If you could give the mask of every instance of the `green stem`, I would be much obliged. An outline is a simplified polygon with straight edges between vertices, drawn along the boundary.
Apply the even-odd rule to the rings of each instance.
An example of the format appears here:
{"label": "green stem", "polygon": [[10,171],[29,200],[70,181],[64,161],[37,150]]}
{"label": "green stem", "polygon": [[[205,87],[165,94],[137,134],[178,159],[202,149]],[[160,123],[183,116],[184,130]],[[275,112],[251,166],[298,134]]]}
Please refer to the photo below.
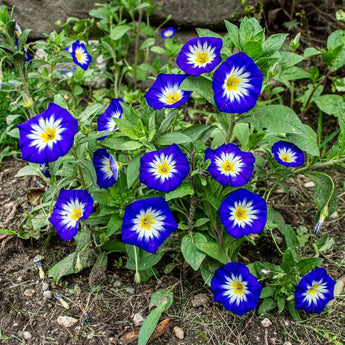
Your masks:
{"label": "green stem", "polygon": [[[80,178],[80,182],[82,186],[82,187],[85,191],[86,188],[86,185],[82,169],[77,163],[77,167],[79,174]],[[72,148],[71,153],[72,153],[74,157],[76,162],[78,161],[78,156],[77,156],[75,148]]]}
{"label": "green stem", "polygon": [[[28,99],[31,99],[31,97],[27,82],[26,83],[26,79],[22,69],[22,65],[18,64],[17,63],[16,67],[20,76],[24,89],[25,94]],[[32,108],[29,108],[30,117],[33,117],[34,115],[32,111]]]}
{"label": "green stem", "polygon": [[137,24],[135,40],[135,44],[134,67],[134,88],[136,91],[137,87],[137,72],[138,58],[139,40],[140,25],[142,20],[143,13],[143,9],[141,9],[139,13],[139,16]]}
{"label": "green stem", "polygon": [[284,254],[279,247],[274,236],[272,229],[269,229],[271,236],[276,247],[276,248],[281,255],[285,255]]}
{"label": "green stem", "polygon": [[230,142],[233,131],[235,124],[235,115],[236,114],[232,113],[230,115],[230,121],[226,134],[226,144],[230,144],[228,143]]}

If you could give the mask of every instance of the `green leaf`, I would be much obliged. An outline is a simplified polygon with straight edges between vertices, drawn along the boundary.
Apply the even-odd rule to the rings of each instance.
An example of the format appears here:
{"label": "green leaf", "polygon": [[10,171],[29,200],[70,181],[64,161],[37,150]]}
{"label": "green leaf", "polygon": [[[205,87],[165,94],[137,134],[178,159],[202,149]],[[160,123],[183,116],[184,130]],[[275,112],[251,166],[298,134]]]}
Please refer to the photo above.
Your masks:
{"label": "green leaf", "polygon": [[196,28],[196,31],[199,37],[211,37],[218,38],[222,39],[222,36],[210,30],[206,29]]}
{"label": "green leaf", "polygon": [[199,233],[194,233],[191,235],[185,235],[183,238],[181,246],[181,250],[183,255],[185,259],[195,271],[197,271],[205,257],[206,257],[206,254],[201,251],[197,248],[197,243],[207,242],[207,240],[205,236]]}
{"label": "green leaf", "polygon": [[107,231],[105,237],[107,238],[111,237],[114,233],[118,232],[121,228],[123,221],[122,217],[121,217],[118,215],[112,215],[107,226]]}
{"label": "green leaf", "polygon": [[281,33],[280,34],[276,34],[270,35],[264,43],[262,48],[263,50],[263,55],[266,56],[270,56],[281,48],[284,43],[285,40],[288,35],[289,34]]}
{"label": "green leaf", "polygon": [[278,295],[276,299],[277,301],[278,311],[280,314],[283,310],[285,306],[286,301],[286,297],[284,294],[283,296],[279,295],[279,297]]}
{"label": "green leaf", "polygon": [[39,167],[38,165],[28,164],[19,170],[15,177],[30,176],[41,176],[39,172]]}
{"label": "green leaf", "polygon": [[258,309],[258,314],[261,315],[267,313],[277,307],[277,302],[272,298],[266,298],[261,304]]}
{"label": "green leaf", "polygon": [[194,194],[194,190],[192,186],[189,182],[183,182],[179,187],[174,190],[170,192],[165,194],[165,200],[168,201],[177,198],[181,198],[187,195],[192,195]]}
{"label": "green leaf", "polygon": [[287,247],[289,248],[298,247],[300,244],[297,236],[295,232],[291,226],[287,224],[284,228],[282,232],[284,236],[286,244]]}
{"label": "green leaf", "polygon": [[188,136],[184,134],[181,132],[170,132],[160,136],[155,140],[155,144],[163,146],[169,146],[175,143],[176,144],[183,144],[187,143],[192,142],[192,139]]}
{"label": "green leaf", "polygon": [[7,126],[8,126],[13,123],[16,119],[21,117],[21,115],[8,115],[6,118],[6,122]]}
{"label": "green leaf", "polygon": [[[79,253],[79,257],[77,257],[77,253],[75,251],[56,264],[49,270],[48,274],[50,278],[53,278],[53,282],[56,283],[60,280],[61,277],[72,274],[80,272],[83,268],[90,267],[94,262],[95,253],[92,249],[88,248],[87,249]],[[78,263],[78,265],[75,264]]]}
{"label": "green leaf", "polygon": [[141,142],[133,140],[129,140],[119,145],[120,146],[115,149],[120,150],[125,151],[123,150],[130,151],[134,151],[139,149],[144,146],[143,145]]}
{"label": "green leaf", "polygon": [[209,256],[219,261],[223,264],[226,264],[228,261],[225,254],[224,253],[222,247],[218,243],[212,242],[204,242],[202,243],[197,243],[196,246],[198,249],[205,253]]}
{"label": "green leaf", "polygon": [[108,241],[101,247],[105,252],[110,253],[114,252],[125,253],[126,251],[125,245],[123,242],[119,241]]}
{"label": "green leaf", "polygon": [[330,249],[331,249],[335,242],[333,238],[330,238],[328,234],[325,234],[317,240],[316,245],[320,252],[326,251]]}
{"label": "green leaf", "polygon": [[147,38],[141,46],[140,46],[139,50],[141,50],[145,49],[154,45],[155,41],[155,39],[153,38],[148,38],[148,40]]}
{"label": "green leaf", "polygon": [[304,51],[304,57],[307,58],[315,56],[320,55],[322,52],[312,47],[308,48],[307,47]]}
{"label": "green leaf", "polygon": [[272,286],[268,286],[263,288],[260,296],[261,299],[265,299],[274,295],[275,292],[275,288]]}
{"label": "green leaf", "polygon": [[112,29],[110,36],[111,39],[115,41],[121,39],[128,31],[132,29],[132,26],[127,24],[122,24],[124,25],[119,25]]}
{"label": "green leaf", "polygon": [[100,113],[103,108],[103,105],[97,103],[87,107],[79,116],[79,120],[81,124],[86,125],[91,123],[93,118]]}
{"label": "green leaf", "polygon": [[209,257],[206,257],[202,264],[200,268],[200,271],[205,283],[209,286],[211,285],[211,281],[214,275],[216,269],[218,269],[222,264],[217,260],[215,260]]}
{"label": "green leaf", "polygon": [[260,43],[255,41],[250,41],[245,43],[243,48],[243,52],[249,56],[254,60],[261,56],[263,52],[262,47]]}
{"label": "green leaf", "polygon": [[248,146],[249,138],[250,133],[249,126],[247,123],[236,123],[233,130],[233,134],[240,142],[242,149]]}
{"label": "green leaf", "polygon": [[180,86],[180,89],[188,91],[192,91],[195,92],[206,99],[208,102],[215,106],[214,95],[212,87],[212,81],[202,76],[196,77],[190,76],[184,80]]}
{"label": "green leaf", "polygon": [[137,269],[136,268],[135,261],[135,252],[133,251],[137,250],[138,266],[138,270],[145,270],[153,266],[159,262],[163,256],[165,252],[159,252],[155,254],[149,253],[144,250],[134,246],[126,244],[126,249],[128,256],[128,262],[127,260],[126,268],[133,270]]}
{"label": "green leaf", "polygon": [[8,136],[15,138],[19,140],[19,128],[16,127],[9,131],[7,133]]}
{"label": "green leaf", "polygon": [[127,187],[129,188],[133,187],[132,186],[138,178],[139,177],[140,163],[141,154],[138,154],[132,158],[128,165],[127,170],[127,175],[126,173],[127,179]]}
{"label": "green leaf", "polygon": [[332,94],[325,94],[327,95],[322,95],[315,100],[315,102],[319,109],[325,113],[329,115],[333,115],[337,116],[339,112],[339,111],[344,105],[344,101],[342,97],[343,96]]}
{"label": "green leaf", "polygon": [[296,266],[296,262],[295,262],[293,253],[292,252],[291,248],[287,248],[285,252],[284,253],[282,260],[281,267],[286,273],[288,273]]}
{"label": "green leaf", "polygon": [[284,271],[280,266],[269,263],[261,262],[256,261],[254,264],[255,269],[260,275],[264,275],[262,272],[263,269],[270,271],[268,272],[277,273],[284,273]]}
{"label": "green leaf", "polygon": [[211,125],[197,124],[189,127],[183,130],[182,133],[190,137],[194,142],[198,140],[205,141],[207,140],[216,127]]}
{"label": "green leaf", "polygon": [[0,227],[0,234],[3,234],[13,236],[18,236],[18,233],[14,231],[6,229],[1,229]]}
{"label": "green leaf", "polygon": [[161,304],[165,302],[167,302],[165,311],[166,310],[172,305],[174,294],[173,296],[173,291],[171,287],[167,288],[158,290],[153,293],[150,300],[149,307],[157,306],[157,307]]}
{"label": "green leaf", "polygon": [[255,109],[251,111],[238,122],[244,123],[243,122],[252,124],[257,128],[266,128],[267,132],[279,134],[282,133],[286,133],[303,134],[304,130],[301,122],[297,115],[291,108],[281,105],[268,105],[263,107]]}
{"label": "green leaf", "polygon": [[224,20],[224,22],[226,26],[226,28],[229,34],[228,36],[230,40],[237,48],[242,48],[240,47],[239,36],[239,31],[237,26],[233,24],[226,20]]}
{"label": "green leaf", "polygon": [[163,55],[167,54],[167,52],[164,48],[157,46],[155,46],[151,48],[151,51],[154,53],[161,54],[165,54]]}
{"label": "green leaf", "polygon": [[298,322],[301,321],[301,318],[298,310],[296,309],[295,308],[296,304],[295,301],[287,301],[288,308],[290,313],[294,320]]}
{"label": "green leaf", "polygon": [[294,134],[296,133],[287,133],[286,136],[286,140],[293,143],[303,151],[313,156],[319,156],[320,154],[319,148],[317,142],[317,136],[315,132],[310,126],[303,124],[299,127],[299,130],[303,133]]}
{"label": "green leaf", "polygon": [[167,302],[164,302],[152,311],[150,313],[145,320],[142,325],[139,332],[138,341],[138,345],[146,345],[155,329],[162,314],[166,309]]}
{"label": "green leaf", "polygon": [[299,261],[297,265],[298,270],[301,275],[304,275],[308,273],[315,268],[321,263],[323,262],[323,259],[321,258],[313,257],[311,258],[304,258]]}
{"label": "green leaf", "polygon": [[290,67],[304,60],[304,57],[290,52],[280,51],[282,52],[279,52],[281,56],[281,58],[279,62],[279,65],[283,66],[285,68]]}

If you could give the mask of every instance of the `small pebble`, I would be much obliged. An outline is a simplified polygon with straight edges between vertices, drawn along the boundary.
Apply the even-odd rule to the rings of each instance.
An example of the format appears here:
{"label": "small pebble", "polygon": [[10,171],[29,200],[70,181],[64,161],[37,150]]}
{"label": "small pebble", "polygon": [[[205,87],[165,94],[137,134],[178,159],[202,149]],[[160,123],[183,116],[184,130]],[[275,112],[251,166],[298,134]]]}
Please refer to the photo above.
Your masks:
{"label": "small pebble", "polygon": [[24,291],[24,296],[28,297],[32,297],[35,293],[35,290],[33,289],[28,289]]}
{"label": "small pebble", "polygon": [[42,289],[43,291],[47,291],[49,288],[49,284],[45,282],[43,282],[42,285]]}
{"label": "small pebble", "polygon": [[43,296],[43,297],[47,299],[51,299],[53,296],[53,295],[52,291],[48,290],[46,291],[44,291]]}
{"label": "small pebble", "polygon": [[195,309],[196,308],[200,306],[203,306],[209,303],[209,299],[207,295],[203,294],[195,295],[192,301],[192,305]]}
{"label": "small pebble", "polygon": [[34,257],[33,262],[35,263],[42,262],[40,261],[44,260],[44,256],[40,255],[38,255]]}
{"label": "small pebble", "polygon": [[113,286],[116,288],[120,288],[123,284],[121,280],[118,280],[114,282]]}
{"label": "small pebble", "polygon": [[286,327],[288,327],[290,324],[288,320],[284,320],[283,322]]}
{"label": "small pebble", "polygon": [[127,287],[126,289],[125,287],[125,290],[127,293],[132,295],[135,294],[135,289],[131,287]]}
{"label": "small pebble", "polygon": [[16,279],[18,283],[21,283],[23,279],[20,275],[19,277],[16,278],[18,279]]}
{"label": "small pebble", "polygon": [[143,316],[140,313],[136,313],[133,318],[133,322],[135,326],[141,326],[143,324],[144,320]]}
{"label": "small pebble", "polygon": [[304,186],[306,188],[314,188],[315,187],[315,183],[313,181],[309,181],[305,183]]}
{"label": "small pebble", "polygon": [[263,319],[261,322],[262,326],[266,328],[270,326],[271,324],[272,326],[272,322],[267,318]]}
{"label": "small pebble", "polygon": [[23,332],[23,338],[26,340],[30,340],[32,337],[31,333],[27,331]]}
{"label": "small pebble", "polygon": [[173,330],[176,338],[182,340],[184,339],[184,332],[181,328],[176,326]]}
{"label": "small pebble", "polygon": [[72,326],[73,325],[78,322],[78,320],[72,317],[66,316],[59,316],[57,319],[57,321],[59,325],[67,328]]}

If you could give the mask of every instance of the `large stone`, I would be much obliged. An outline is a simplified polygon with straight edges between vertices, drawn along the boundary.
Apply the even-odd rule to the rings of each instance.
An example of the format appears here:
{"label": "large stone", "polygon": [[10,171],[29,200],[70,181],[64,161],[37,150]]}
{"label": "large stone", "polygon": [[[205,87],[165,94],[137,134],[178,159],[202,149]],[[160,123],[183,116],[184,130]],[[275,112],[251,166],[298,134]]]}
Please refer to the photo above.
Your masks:
{"label": "large stone", "polygon": [[[175,26],[180,29],[184,29],[191,30],[197,27],[209,28],[215,30],[224,30],[224,20],[236,21],[242,16],[244,7],[241,0],[154,0],[154,4],[163,6],[163,8],[155,11],[151,19],[151,23],[155,25],[159,25],[164,22],[170,14],[172,19],[166,24]],[[27,28],[32,29],[30,36],[31,40],[43,38],[43,33],[49,33],[55,30],[59,31],[59,26],[56,25],[57,20],[64,24],[68,17],[87,18],[90,10],[95,7],[94,2],[105,3],[108,1],[106,0],[14,0],[3,0],[2,4],[9,6],[9,8],[15,7],[14,16],[21,28],[23,29]],[[264,7],[279,3],[279,0],[263,0]],[[246,2],[247,5],[257,1],[251,0]]]}
{"label": "large stone", "polygon": [[[95,0],[24,0],[3,0],[2,4],[8,6],[11,10],[13,6],[15,6],[14,17],[23,31],[23,29],[31,29],[30,38],[32,40],[43,38],[43,33],[49,33],[55,30],[59,31],[59,26],[56,25],[57,20],[64,24],[68,17],[87,18],[89,12],[94,6]],[[105,3],[107,0],[97,0],[98,3]]]}

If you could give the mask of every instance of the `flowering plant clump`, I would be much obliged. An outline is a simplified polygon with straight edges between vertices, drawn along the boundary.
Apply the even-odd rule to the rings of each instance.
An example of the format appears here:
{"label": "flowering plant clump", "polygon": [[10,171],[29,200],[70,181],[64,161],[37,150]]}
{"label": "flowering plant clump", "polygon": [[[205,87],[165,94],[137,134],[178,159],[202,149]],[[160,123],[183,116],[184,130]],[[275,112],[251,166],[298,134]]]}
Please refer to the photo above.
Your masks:
{"label": "flowering plant clump", "polygon": [[[154,45],[154,36],[140,45],[138,31],[145,23],[120,23],[114,30],[112,26],[113,8],[102,4],[102,15],[91,10],[105,36],[94,48],[69,37],[67,29],[58,34],[52,33],[46,42],[37,43],[37,47],[44,47],[48,57],[43,62],[35,59],[28,63],[22,50],[27,34],[22,33],[15,49],[11,29],[15,24],[2,6],[0,18],[9,32],[4,37],[11,45],[1,51],[21,71],[22,103],[27,119],[18,125],[17,135],[23,159],[31,163],[19,173],[40,175],[47,184],[47,191],[31,219],[32,231],[29,226],[20,228],[19,236],[26,238],[55,229],[64,241],[76,238],[77,246],[72,260],[63,260],[52,267],[49,274],[56,282],[65,275],[79,271],[102,260],[106,264],[106,253],[127,253],[126,267],[134,272],[135,282],[145,281],[179,266],[182,257],[194,271],[199,271],[206,284],[211,286],[215,300],[235,314],[241,315],[256,309],[260,315],[276,308],[280,313],[286,306],[295,320],[301,320],[300,310],[321,313],[333,297],[334,282],[319,265],[324,261],[318,255],[331,247],[332,242],[327,234],[318,237],[294,224],[286,224],[271,196],[278,186],[288,191],[288,180],[302,174],[316,183],[316,199],[319,217],[315,230],[315,235],[329,214],[337,208],[337,192],[332,177],[317,169],[335,164],[344,166],[345,128],[341,115],[345,108],[345,101],[329,95],[322,95],[313,101],[322,113],[335,115],[340,122],[339,127],[331,136],[338,139],[328,151],[330,136],[322,142],[321,131],[302,123],[295,111],[282,103],[282,97],[275,97],[285,90],[275,85],[289,85],[294,76],[285,74],[290,67],[299,75],[309,78],[298,65],[305,59],[294,52],[298,43],[296,38],[292,49],[285,46],[286,33],[267,37],[256,19],[244,18],[239,28],[226,20],[227,33],[223,36],[205,29],[197,29],[198,36],[182,46],[171,38],[177,30],[169,28],[162,32],[169,57],[174,57],[180,69],[171,69],[169,64],[156,70],[145,60],[142,66],[138,60],[142,52],[167,53]],[[275,251],[276,263],[255,260],[241,263],[243,244],[254,246],[264,240],[270,242]],[[102,54],[111,62],[111,72],[104,73],[112,84],[111,88],[92,90],[96,58]],[[345,54],[329,56],[345,48],[339,45],[337,49],[330,47],[324,62],[334,72],[345,65]],[[143,96],[136,89],[137,81],[146,79],[144,71],[158,76]],[[136,47],[136,61],[130,69],[122,48],[132,42]],[[205,119],[197,124],[193,117],[200,102],[212,111],[202,110]],[[302,102],[301,115],[308,111],[311,97],[320,84],[313,81],[308,102]],[[73,74],[56,70],[56,63],[69,60]],[[133,79],[133,89],[119,88],[123,76]],[[29,91],[37,84],[45,93],[45,97],[39,98]],[[311,242],[316,254],[311,257],[305,248],[306,241]],[[157,307],[156,313],[163,313],[171,304],[164,302]],[[162,269],[158,264],[165,255],[171,266]],[[305,58],[326,53],[306,50]],[[138,9],[133,5],[129,10],[134,21]],[[154,66],[162,66],[164,62],[155,60]],[[146,338],[140,334],[140,343],[145,344]],[[153,33],[146,26],[145,35]],[[337,106],[328,106],[332,99]]]}

